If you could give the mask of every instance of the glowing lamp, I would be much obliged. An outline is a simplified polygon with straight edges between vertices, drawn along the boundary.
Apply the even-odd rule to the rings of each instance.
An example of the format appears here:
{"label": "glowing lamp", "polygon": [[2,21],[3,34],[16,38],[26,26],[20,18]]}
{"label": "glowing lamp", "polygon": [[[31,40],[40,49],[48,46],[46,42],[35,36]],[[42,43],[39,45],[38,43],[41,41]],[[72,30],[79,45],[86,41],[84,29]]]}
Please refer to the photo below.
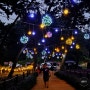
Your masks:
{"label": "glowing lamp", "polygon": [[45,39],[42,39],[43,44],[45,41]]}
{"label": "glowing lamp", "polygon": [[55,31],[56,32],[60,31],[56,28]]}
{"label": "glowing lamp", "polygon": [[66,41],[67,46],[68,45],[71,45],[72,43],[72,39],[68,38]]}
{"label": "glowing lamp", "polygon": [[74,36],[71,36],[71,39],[74,40]]}
{"label": "glowing lamp", "polygon": [[28,31],[28,35],[31,35],[32,33],[32,31]]}
{"label": "glowing lamp", "polygon": [[40,24],[40,28],[42,29],[46,26],[43,24],[44,23]]}
{"label": "glowing lamp", "polygon": [[63,13],[65,14],[63,15],[68,15],[69,14],[69,10],[68,9],[64,9]]}
{"label": "glowing lamp", "polygon": [[63,35],[60,39],[60,40],[64,40],[64,39]]}
{"label": "glowing lamp", "polygon": [[84,34],[84,39],[89,39],[90,38],[89,34]]}
{"label": "glowing lamp", "polygon": [[34,13],[30,13],[29,17],[34,18]]}
{"label": "glowing lamp", "polygon": [[48,36],[46,35],[43,37],[48,38]]}
{"label": "glowing lamp", "polygon": [[26,44],[28,42],[29,38],[28,37],[24,35],[24,36],[21,37],[20,40],[21,43]]}
{"label": "glowing lamp", "polygon": [[55,49],[56,52],[60,52],[60,50],[58,47],[56,48]]}
{"label": "glowing lamp", "polygon": [[37,34],[33,31],[32,34],[33,35]]}
{"label": "glowing lamp", "polygon": [[76,44],[76,49],[80,49],[80,45],[78,44]]}
{"label": "glowing lamp", "polygon": [[60,48],[64,49],[66,47],[63,46]]}
{"label": "glowing lamp", "polygon": [[52,19],[49,15],[45,15],[44,17],[43,15],[42,22],[45,26],[50,26],[52,23]]}
{"label": "glowing lamp", "polygon": [[47,36],[48,38],[52,37],[52,33],[51,32],[47,32]]}
{"label": "glowing lamp", "polygon": [[67,53],[67,49],[65,49],[65,53]]}

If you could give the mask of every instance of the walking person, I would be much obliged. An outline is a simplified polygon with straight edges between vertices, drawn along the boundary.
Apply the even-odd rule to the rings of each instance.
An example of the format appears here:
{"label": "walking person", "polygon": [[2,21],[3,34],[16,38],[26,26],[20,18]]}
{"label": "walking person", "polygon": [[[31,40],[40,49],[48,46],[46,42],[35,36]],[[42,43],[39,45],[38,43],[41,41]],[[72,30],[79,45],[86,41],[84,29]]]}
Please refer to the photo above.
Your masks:
{"label": "walking person", "polygon": [[43,72],[43,79],[45,87],[48,88],[49,86],[49,79],[51,75],[50,72],[49,67],[48,69],[46,62],[43,66],[42,70]]}

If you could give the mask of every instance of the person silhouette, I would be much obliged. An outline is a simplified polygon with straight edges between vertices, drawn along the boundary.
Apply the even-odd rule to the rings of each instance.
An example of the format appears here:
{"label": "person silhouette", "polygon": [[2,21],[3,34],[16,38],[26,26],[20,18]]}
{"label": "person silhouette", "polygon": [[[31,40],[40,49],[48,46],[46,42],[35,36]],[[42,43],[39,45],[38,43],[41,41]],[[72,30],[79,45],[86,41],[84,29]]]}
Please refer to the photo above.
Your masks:
{"label": "person silhouette", "polygon": [[49,77],[51,76],[49,68],[47,67],[47,63],[44,63],[42,70],[43,72],[43,79],[45,87],[48,88],[49,86]]}

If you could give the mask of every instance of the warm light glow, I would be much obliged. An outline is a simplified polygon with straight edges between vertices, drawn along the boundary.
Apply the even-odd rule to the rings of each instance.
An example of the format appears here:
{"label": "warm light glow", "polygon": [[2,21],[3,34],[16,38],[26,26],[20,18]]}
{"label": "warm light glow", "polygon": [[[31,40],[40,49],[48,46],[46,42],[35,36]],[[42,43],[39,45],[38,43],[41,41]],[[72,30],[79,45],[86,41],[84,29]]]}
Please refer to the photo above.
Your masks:
{"label": "warm light glow", "polygon": [[67,53],[67,49],[65,49],[65,53]]}
{"label": "warm light glow", "polygon": [[44,17],[43,15],[42,22],[45,26],[50,26],[52,23],[52,19],[49,15],[45,15]]}
{"label": "warm light glow", "polygon": [[43,24],[44,23],[40,24],[40,28],[42,29],[46,26]]}
{"label": "warm light glow", "polygon": [[63,35],[60,39],[60,40],[64,40],[64,39]]}
{"label": "warm light glow", "polygon": [[69,11],[68,9],[64,9],[64,13],[63,11],[64,15],[68,15]]}
{"label": "warm light glow", "polygon": [[35,51],[38,49],[34,48],[34,52]]}
{"label": "warm light glow", "polygon": [[43,37],[48,38],[48,36],[46,35]]}
{"label": "warm light glow", "polygon": [[66,47],[63,46],[60,48],[64,49]]}
{"label": "warm light glow", "polygon": [[60,52],[60,50],[58,47],[56,48],[55,49],[56,52]]}
{"label": "warm light glow", "polygon": [[78,44],[76,44],[76,49],[80,49],[80,45]]}
{"label": "warm light glow", "polygon": [[31,35],[32,33],[32,31],[28,31],[28,35]]}
{"label": "warm light glow", "polygon": [[68,38],[66,41],[67,46],[68,45],[71,45],[72,43],[72,39]]}
{"label": "warm light glow", "polygon": [[71,36],[71,39],[74,40],[74,36]]}

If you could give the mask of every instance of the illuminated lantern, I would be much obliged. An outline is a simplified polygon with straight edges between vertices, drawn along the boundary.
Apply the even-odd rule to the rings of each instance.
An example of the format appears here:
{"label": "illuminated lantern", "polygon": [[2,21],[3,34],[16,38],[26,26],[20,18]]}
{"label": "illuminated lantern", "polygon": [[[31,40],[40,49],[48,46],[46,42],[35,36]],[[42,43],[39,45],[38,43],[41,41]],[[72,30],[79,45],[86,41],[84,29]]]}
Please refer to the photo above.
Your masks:
{"label": "illuminated lantern", "polygon": [[65,49],[65,53],[67,53],[67,49]]}
{"label": "illuminated lantern", "polygon": [[71,36],[71,39],[74,40],[74,36]]}
{"label": "illuminated lantern", "polygon": [[31,35],[32,33],[32,31],[28,31],[28,35]]}
{"label": "illuminated lantern", "polygon": [[63,46],[60,48],[64,49],[66,47]]}
{"label": "illuminated lantern", "polygon": [[48,38],[47,34],[46,33],[44,37],[47,38]]}
{"label": "illuminated lantern", "polygon": [[45,25],[46,24],[41,23],[43,24],[40,24],[40,28],[43,29],[44,29]]}
{"label": "illuminated lantern", "polygon": [[24,35],[24,36],[21,37],[20,40],[21,43],[26,44],[28,42],[29,38],[28,37]]}
{"label": "illuminated lantern", "polygon": [[87,39],[89,39],[90,38],[89,34],[84,34],[84,38]]}
{"label": "illuminated lantern", "polygon": [[45,15],[44,17],[43,15],[42,22],[45,26],[50,26],[52,23],[52,19],[49,15]]}
{"label": "illuminated lantern", "polygon": [[63,15],[68,15],[69,14],[69,10],[67,9],[68,8],[64,9],[63,13],[65,14]]}
{"label": "illuminated lantern", "polygon": [[80,49],[80,45],[78,44],[76,44],[76,49]]}
{"label": "illuminated lantern", "polygon": [[68,38],[66,41],[67,46],[68,45],[71,45],[72,43],[72,39]]}
{"label": "illuminated lantern", "polygon": [[51,32],[47,32],[47,36],[48,38],[52,37],[52,33]]}
{"label": "illuminated lantern", "polygon": [[58,47],[56,48],[55,49],[56,52],[60,52],[60,50]]}
{"label": "illuminated lantern", "polygon": [[63,35],[60,39],[60,40],[64,40],[64,39]]}

